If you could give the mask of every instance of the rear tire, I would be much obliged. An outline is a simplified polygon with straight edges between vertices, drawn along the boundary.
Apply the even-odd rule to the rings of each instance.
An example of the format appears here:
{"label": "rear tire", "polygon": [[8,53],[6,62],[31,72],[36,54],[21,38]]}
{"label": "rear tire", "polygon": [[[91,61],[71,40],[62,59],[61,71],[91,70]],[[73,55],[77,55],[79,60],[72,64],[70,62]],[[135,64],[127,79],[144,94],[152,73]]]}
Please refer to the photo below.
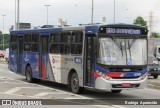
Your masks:
{"label": "rear tire", "polygon": [[32,70],[31,66],[27,66],[26,71],[26,78],[27,82],[32,83],[33,81],[32,74]]}
{"label": "rear tire", "polygon": [[70,79],[71,82],[70,83],[71,89],[73,93],[79,94],[83,92],[83,87],[80,87],[79,85],[79,81],[77,73],[73,73],[71,76],[71,81]]}
{"label": "rear tire", "polygon": [[111,90],[113,94],[114,93],[119,93],[123,90]]}
{"label": "rear tire", "polygon": [[157,79],[158,77],[158,75],[153,75],[154,79]]}

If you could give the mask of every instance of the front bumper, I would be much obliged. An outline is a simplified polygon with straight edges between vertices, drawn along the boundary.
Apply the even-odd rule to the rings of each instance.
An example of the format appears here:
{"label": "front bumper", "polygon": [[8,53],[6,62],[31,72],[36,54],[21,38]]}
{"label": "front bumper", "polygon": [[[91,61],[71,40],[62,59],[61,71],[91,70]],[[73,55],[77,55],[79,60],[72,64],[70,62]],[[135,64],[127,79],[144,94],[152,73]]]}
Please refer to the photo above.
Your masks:
{"label": "front bumper", "polygon": [[[95,89],[104,90],[104,91],[111,90],[121,90],[136,89],[142,89],[146,87],[147,85],[147,80],[148,82],[147,78],[148,80],[147,74],[146,76],[143,80],[137,79],[115,79],[107,80],[101,77],[96,78],[95,83]],[[122,84],[131,84],[131,86],[127,87],[123,87]]]}

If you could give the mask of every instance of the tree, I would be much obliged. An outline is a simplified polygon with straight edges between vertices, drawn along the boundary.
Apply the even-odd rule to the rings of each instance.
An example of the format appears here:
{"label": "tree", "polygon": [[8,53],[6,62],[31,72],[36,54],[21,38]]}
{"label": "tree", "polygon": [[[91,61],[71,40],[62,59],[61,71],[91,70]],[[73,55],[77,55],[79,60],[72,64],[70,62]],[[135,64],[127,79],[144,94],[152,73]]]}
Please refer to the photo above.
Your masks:
{"label": "tree", "polygon": [[142,26],[147,26],[147,21],[144,20],[143,17],[139,16],[134,20],[134,24],[138,24]]}
{"label": "tree", "polygon": [[[9,44],[8,41],[9,43],[9,34],[4,34],[4,49],[8,48]],[[3,50],[3,35],[0,35],[0,50]]]}
{"label": "tree", "polygon": [[155,32],[152,33],[152,38],[160,38],[160,34]]}

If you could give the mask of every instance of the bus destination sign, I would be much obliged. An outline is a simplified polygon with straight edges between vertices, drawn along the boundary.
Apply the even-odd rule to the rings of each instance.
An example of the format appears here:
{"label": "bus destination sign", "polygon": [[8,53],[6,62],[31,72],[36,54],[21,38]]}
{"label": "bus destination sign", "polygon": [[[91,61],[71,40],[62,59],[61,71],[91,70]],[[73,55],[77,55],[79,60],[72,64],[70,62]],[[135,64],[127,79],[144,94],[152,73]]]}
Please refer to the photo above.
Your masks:
{"label": "bus destination sign", "polygon": [[109,34],[129,34],[140,35],[141,34],[141,30],[139,29],[131,29],[117,28],[106,28],[106,33]]}

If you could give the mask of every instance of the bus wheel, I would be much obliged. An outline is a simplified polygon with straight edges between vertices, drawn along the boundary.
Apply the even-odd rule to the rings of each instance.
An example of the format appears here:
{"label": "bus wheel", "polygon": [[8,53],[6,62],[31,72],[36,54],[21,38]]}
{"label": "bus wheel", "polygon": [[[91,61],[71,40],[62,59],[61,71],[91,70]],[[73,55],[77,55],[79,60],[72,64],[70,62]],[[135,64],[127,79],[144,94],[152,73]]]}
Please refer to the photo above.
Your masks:
{"label": "bus wheel", "polygon": [[81,93],[83,92],[83,88],[79,86],[79,81],[77,73],[73,73],[71,77],[71,84],[70,82],[71,86],[71,89],[73,93],[78,93],[76,94]]}
{"label": "bus wheel", "polygon": [[32,70],[30,66],[27,66],[26,71],[26,78],[27,82],[32,83],[33,81],[32,74]]}
{"label": "bus wheel", "polygon": [[157,79],[158,77],[158,75],[153,75],[154,79]]}
{"label": "bus wheel", "polygon": [[111,90],[113,94],[114,93],[119,93],[123,90]]}

